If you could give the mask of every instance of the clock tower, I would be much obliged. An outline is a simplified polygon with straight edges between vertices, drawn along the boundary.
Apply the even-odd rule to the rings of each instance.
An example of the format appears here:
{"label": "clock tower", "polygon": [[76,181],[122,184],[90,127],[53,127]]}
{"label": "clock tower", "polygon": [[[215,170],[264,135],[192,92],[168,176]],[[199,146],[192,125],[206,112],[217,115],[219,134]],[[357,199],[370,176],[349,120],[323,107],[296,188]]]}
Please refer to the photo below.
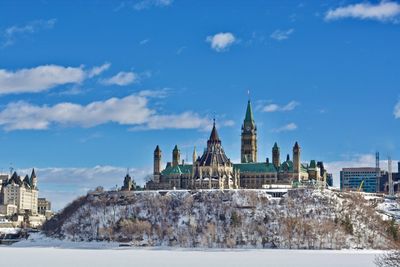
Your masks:
{"label": "clock tower", "polygon": [[249,99],[247,107],[245,118],[242,126],[241,139],[241,163],[250,163],[257,162],[257,128],[253,116],[251,103]]}

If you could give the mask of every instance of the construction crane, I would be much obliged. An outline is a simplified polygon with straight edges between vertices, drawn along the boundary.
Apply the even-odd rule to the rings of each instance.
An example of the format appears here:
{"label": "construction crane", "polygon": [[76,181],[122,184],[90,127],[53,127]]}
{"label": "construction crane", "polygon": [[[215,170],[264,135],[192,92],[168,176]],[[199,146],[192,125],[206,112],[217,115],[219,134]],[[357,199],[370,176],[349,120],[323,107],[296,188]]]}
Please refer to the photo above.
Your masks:
{"label": "construction crane", "polygon": [[365,179],[363,179],[360,184],[359,189],[358,187],[358,192],[361,192]]}

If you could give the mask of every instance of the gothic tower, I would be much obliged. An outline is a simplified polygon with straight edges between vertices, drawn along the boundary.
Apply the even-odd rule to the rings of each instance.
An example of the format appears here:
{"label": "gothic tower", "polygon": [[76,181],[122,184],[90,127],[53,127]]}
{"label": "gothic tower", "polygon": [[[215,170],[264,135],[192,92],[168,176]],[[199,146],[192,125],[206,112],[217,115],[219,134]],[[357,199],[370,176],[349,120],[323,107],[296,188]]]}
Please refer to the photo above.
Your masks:
{"label": "gothic tower", "polygon": [[294,173],[300,173],[300,154],[301,150],[299,144],[298,146],[298,142],[296,142],[293,148],[293,169]]}
{"label": "gothic tower", "polygon": [[154,175],[160,175],[161,171],[161,166],[162,152],[157,144],[155,151],[154,152]]}
{"label": "gothic tower", "polygon": [[176,144],[173,150],[173,159],[172,164],[174,167],[179,165],[180,161],[180,151],[177,146]]}
{"label": "gothic tower", "polygon": [[253,116],[251,103],[249,99],[247,107],[245,118],[242,126],[241,141],[241,163],[257,162],[257,128]]}
{"label": "gothic tower", "polygon": [[277,144],[276,141],[272,149],[272,159],[273,165],[276,167],[274,168],[279,168],[280,166],[280,149]]}

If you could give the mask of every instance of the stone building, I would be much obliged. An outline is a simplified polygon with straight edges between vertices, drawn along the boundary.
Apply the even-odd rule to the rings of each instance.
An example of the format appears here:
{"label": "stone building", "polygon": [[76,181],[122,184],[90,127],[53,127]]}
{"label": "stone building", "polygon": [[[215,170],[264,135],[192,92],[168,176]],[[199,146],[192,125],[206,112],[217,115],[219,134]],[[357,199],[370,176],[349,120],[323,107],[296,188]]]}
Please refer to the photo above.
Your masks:
{"label": "stone building", "polygon": [[127,173],[124,179],[123,186],[121,188],[122,191],[134,191],[136,188],[136,184],[135,182],[129,174],[130,173]]}
{"label": "stone building", "polygon": [[197,157],[196,149],[194,149],[192,164],[188,164],[180,160],[180,150],[176,144],[172,152],[172,162],[167,163],[165,169],[162,169],[162,151],[157,144],[154,154],[154,168],[153,179],[146,184],[146,189],[209,189],[218,188],[222,189],[239,188],[261,188],[266,185],[278,184],[291,185],[313,185],[318,184],[325,187],[327,174],[323,162],[319,162],[312,160],[308,163],[301,162],[301,148],[298,142],[295,142],[292,151],[292,161],[287,153],[286,160],[281,161],[281,154],[279,146],[276,141],[272,149],[272,162],[267,158],[264,162],[257,161],[257,129],[252,110],[251,102],[248,101],[244,120],[241,129],[241,163],[232,163],[224,151],[216,128],[215,121],[206,148],[201,156]]}
{"label": "stone building", "polygon": [[6,210],[11,210],[7,207],[13,207],[15,206],[18,213],[23,214],[27,212],[33,215],[38,215],[38,196],[37,179],[34,168],[29,178],[28,174],[24,177],[19,176],[15,171],[12,176],[3,183],[1,190],[3,209]]}
{"label": "stone building", "polygon": [[45,198],[38,198],[38,213],[43,215],[47,215],[50,211],[51,213],[51,202]]}

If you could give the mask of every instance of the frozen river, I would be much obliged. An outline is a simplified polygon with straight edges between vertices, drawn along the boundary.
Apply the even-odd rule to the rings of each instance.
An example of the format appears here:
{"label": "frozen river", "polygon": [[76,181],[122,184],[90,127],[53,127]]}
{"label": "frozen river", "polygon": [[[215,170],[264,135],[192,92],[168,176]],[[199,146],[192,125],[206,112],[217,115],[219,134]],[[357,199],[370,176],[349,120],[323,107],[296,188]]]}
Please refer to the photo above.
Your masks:
{"label": "frozen river", "polygon": [[147,267],[160,266],[164,267],[171,266],[175,267],[218,266],[227,266],[231,267],[238,266],[278,266],[282,267],[291,266],[301,267],[303,266],[312,267],[321,266],[325,267],[350,266],[361,266],[365,267],[374,266],[374,257],[381,252],[375,251],[321,251],[299,250],[216,250],[142,249],[133,249],[129,248],[125,249],[77,249],[26,247],[0,247],[0,266],[14,267],[21,267],[25,266],[34,267],[62,267],[66,266],[81,267],[132,266],[143,266]]}

